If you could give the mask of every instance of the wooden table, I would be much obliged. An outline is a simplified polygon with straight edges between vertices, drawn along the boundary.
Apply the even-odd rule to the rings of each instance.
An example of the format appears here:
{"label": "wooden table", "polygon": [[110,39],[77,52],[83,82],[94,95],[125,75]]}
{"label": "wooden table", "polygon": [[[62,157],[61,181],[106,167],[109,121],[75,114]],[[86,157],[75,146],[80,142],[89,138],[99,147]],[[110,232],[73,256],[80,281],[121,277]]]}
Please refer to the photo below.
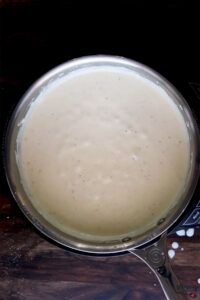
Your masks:
{"label": "wooden table", "polygon": [[[182,1],[166,1],[164,9],[158,5],[159,13],[157,13],[157,6],[150,1],[132,1],[132,7],[127,6],[130,1],[115,3],[116,9],[113,14],[113,7],[103,3],[93,5],[94,1],[47,1],[28,0],[18,1],[0,0],[0,134],[2,138],[10,112],[26,89],[35,79],[54,66],[73,57],[98,53],[106,53],[127,56],[148,64],[162,73],[172,81],[186,97],[189,89],[185,83],[198,81],[196,37],[195,32],[196,1],[191,1],[190,5]],[[112,257],[96,257],[81,255],[59,247],[39,234],[20,212],[13,199],[6,183],[1,160],[0,173],[0,300],[53,300],[57,299],[76,300],[147,300],[165,299],[162,291],[154,275],[140,260],[130,254]],[[174,270],[189,300],[196,295],[196,299],[200,299],[200,285],[196,282],[200,275],[200,229],[196,228],[194,237],[180,237],[173,235],[168,237],[168,249],[174,240],[180,243],[175,256],[171,261]],[[199,104],[197,100],[193,106],[195,113],[199,116]],[[185,22],[188,12],[191,17],[191,21]],[[161,27],[162,35],[158,32],[157,27]],[[95,26],[95,35],[90,29]],[[78,17],[79,23],[75,27]],[[89,11],[92,4],[93,10]]]}
{"label": "wooden table", "polygon": [[[57,299],[76,300],[102,300],[110,299],[114,300],[165,299],[162,291],[154,275],[139,259],[130,254],[123,255],[112,257],[94,257],[77,254],[59,247],[40,235],[26,219],[19,210],[9,193],[4,187],[0,195],[0,300],[37,300],[42,299],[53,300]],[[200,285],[196,282],[200,275],[200,230],[196,228],[194,237],[180,237],[173,235],[168,238],[168,248],[170,248],[173,241],[178,242],[179,246],[174,257],[171,261],[173,269],[179,279],[188,299],[193,299],[190,295],[194,290],[196,295],[196,299],[200,299]]]}

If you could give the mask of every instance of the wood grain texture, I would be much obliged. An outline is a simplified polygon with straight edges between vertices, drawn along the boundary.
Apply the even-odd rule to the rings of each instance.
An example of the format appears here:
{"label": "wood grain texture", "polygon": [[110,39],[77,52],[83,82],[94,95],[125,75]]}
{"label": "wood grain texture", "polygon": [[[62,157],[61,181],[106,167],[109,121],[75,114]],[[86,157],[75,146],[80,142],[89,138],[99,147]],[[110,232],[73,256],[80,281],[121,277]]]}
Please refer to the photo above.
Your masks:
{"label": "wood grain texture", "polygon": [[[155,277],[149,269],[137,258],[130,254],[112,257],[101,257],[81,255],[59,247],[46,239],[38,233],[19,211],[14,202],[9,196],[1,193],[0,198],[0,280],[0,299],[4,300],[17,299],[21,300],[30,299],[82,299],[86,300],[101,299],[114,299],[118,300],[141,299],[165,299],[158,283]],[[197,280],[200,276],[200,245],[199,240],[200,234],[200,230],[196,229],[194,238],[171,236],[168,239],[168,247],[170,248],[173,241],[177,241],[180,245],[172,262],[173,269],[180,280],[182,285],[187,289],[188,295],[195,289],[198,294],[198,287]],[[192,299],[189,295],[187,299]],[[183,252],[180,248],[184,248]]]}
{"label": "wood grain texture", "polygon": [[[160,72],[177,86],[191,104],[196,116],[200,118],[200,109],[199,102],[195,100],[187,86],[187,82],[197,82],[199,78],[198,58],[199,59],[197,30],[195,26],[198,21],[196,1],[162,1],[162,5],[152,1],[114,1],[109,7],[108,3],[89,1],[74,1],[4,0],[0,0],[0,138],[3,145],[3,137],[10,114],[22,95],[34,80],[53,67],[69,59],[83,55],[98,54],[113,54],[129,57],[147,64]],[[164,295],[154,275],[139,259],[130,254],[111,257],[101,257],[81,255],[59,247],[40,234],[26,219],[19,210],[10,194],[5,178],[1,156],[0,165],[0,300],[112,300],[165,300]],[[200,299],[200,285],[196,282],[200,275],[200,230],[198,227],[193,238],[168,236],[168,249],[173,241],[177,241],[180,245],[175,256],[171,261],[173,269],[180,281],[187,299],[192,299],[190,295],[192,291],[196,291],[196,299]],[[188,22],[188,15],[192,18]]]}

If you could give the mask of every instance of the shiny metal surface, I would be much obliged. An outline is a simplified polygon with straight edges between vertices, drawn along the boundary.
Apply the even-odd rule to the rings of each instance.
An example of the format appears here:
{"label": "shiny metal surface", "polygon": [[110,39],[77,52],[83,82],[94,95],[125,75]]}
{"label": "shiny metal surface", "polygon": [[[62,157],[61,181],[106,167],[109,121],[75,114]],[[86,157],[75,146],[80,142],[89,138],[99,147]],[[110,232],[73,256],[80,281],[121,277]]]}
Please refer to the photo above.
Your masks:
{"label": "shiny metal surface", "polygon": [[159,283],[163,290],[165,296],[167,300],[182,300],[186,299],[185,295],[184,295],[178,280],[172,270],[167,254],[166,232],[164,233],[158,241],[152,245],[142,249],[137,249],[129,250],[129,252],[133,254],[142,260],[153,272],[157,278]]}
{"label": "shiny metal surface", "polygon": [[[198,178],[198,132],[196,123],[186,102],[176,89],[164,78],[153,70],[142,64],[125,58],[109,56],[88,56],[70,61],[59,66],[47,73],[31,86],[27,92],[22,98],[15,110],[10,121],[7,132],[6,141],[5,166],[7,179],[14,198],[21,209],[26,216],[39,231],[58,243],[71,248],[86,252],[103,254],[104,253],[115,253],[137,248],[153,240],[164,233],[180,216],[186,208],[193,194]],[[75,70],[87,67],[104,66],[114,66],[136,71],[143,76],[151,80],[155,83],[163,88],[170,96],[176,104],[184,118],[189,133],[191,150],[190,153],[190,168],[184,190],[178,202],[156,226],[150,230],[136,237],[128,235],[122,238],[120,237],[113,241],[104,242],[100,241],[90,242],[64,233],[56,228],[41,216],[39,212],[32,205],[23,188],[18,169],[16,159],[16,142],[21,123],[27,112],[31,104],[46,86],[50,84],[55,80]]]}

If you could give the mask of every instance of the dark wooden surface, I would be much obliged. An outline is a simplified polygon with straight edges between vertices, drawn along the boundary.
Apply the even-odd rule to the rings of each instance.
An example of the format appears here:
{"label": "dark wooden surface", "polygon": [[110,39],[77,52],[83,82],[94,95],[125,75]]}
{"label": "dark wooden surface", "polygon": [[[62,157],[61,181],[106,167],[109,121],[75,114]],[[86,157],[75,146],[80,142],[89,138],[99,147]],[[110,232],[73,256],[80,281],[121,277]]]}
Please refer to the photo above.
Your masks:
{"label": "dark wooden surface", "polygon": [[[139,259],[130,254],[112,257],[94,257],[77,254],[59,247],[50,242],[38,233],[29,223],[19,211],[15,204],[13,199],[7,194],[1,192],[0,197],[0,300],[27,300],[31,299],[35,300],[44,299],[52,300],[59,299],[102,300],[106,299],[113,300],[165,299],[160,287],[154,275]],[[174,258],[171,262],[175,273],[179,278],[183,291],[188,299],[193,299],[190,295],[195,290],[196,299],[200,299],[200,285],[198,285],[197,280],[200,276],[200,231],[197,227],[194,237],[190,238],[187,237],[181,238],[174,235],[168,238],[168,248],[171,248],[171,243],[176,240],[179,244],[179,247]]]}
{"label": "dark wooden surface", "polygon": [[[112,257],[94,257],[77,254],[61,248],[48,241],[37,232],[22,215],[16,207],[12,198],[7,194],[1,193],[0,198],[0,290],[0,299],[4,300],[18,299],[22,300],[31,299],[82,299],[86,300],[101,299],[115,299],[119,300],[144,299],[165,299],[156,278],[148,268],[134,256],[130,254]],[[186,237],[182,238],[175,236],[168,237],[168,247],[171,248],[171,243],[176,240],[179,244],[179,248],[176,252],[175,258],[171,260],[173,268],[180,281],[184,291],[188,298],[191,299],[190,293],[195,291],[198,300],[200,287],[196,281],[200,276],[200,230],[196,229],[194,237],[190,238]],[[184,248],[183,252],[180,248]]]}
{"label": "dark wooden surface", "polygon": [[[109,1],[110,5],[103,1],[50,1],[26,0],[16,1],[0,0],[0,133],[2,138],[11,111],[30,84],[43,73],[60,63],[74,57],[92,54],[111,54],[127,56],[147,64],[160,72],[176,85],[188,100],[198,121],[200,109],[198,95],[193,93],[189,83],[194,82],[199,82],[199,62],[198,1],[161,1],[138,1]],[[53,300],[57,299],[92,300],[144,300],[165,299],[156,278],[144,264],[132,255],[109,257],[91,257],[78,254],[59,247],[50,242],[38,233],[20,212],[8,190],[1,161],[0,178],[0,300],[37,300],[42,299]],[[168,249],[173,241],[177,241],[180,245],[175,256],[171,261],[174,271],[178,277],[188,299],[192,299],[191,293],[195,291],[196,299],[200,299],[200,285],[196,282],[200,275],[200,229],[196,228],[193,238],[172,236],[168,237]]]}

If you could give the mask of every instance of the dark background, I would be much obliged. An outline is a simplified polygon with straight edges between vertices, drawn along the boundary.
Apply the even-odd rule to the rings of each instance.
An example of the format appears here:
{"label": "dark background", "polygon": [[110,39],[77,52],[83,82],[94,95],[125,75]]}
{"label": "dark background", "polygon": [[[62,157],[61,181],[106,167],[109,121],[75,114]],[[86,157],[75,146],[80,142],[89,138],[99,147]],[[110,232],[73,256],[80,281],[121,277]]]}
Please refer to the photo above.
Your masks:
{"label": "dark background", "polygon": [[[20,87],[18,96],[37,78],[53,67],[72,58],[85,55],[100,54],[110,54],[128,57],[139,61],[150,66],[166,77],[183,93],[188,93],[188,83],[200,81],[200,33],[199,29],[200,23],[199,1],[193,0],[143,1],[126,0],[114,1],[79,1],[75,0],[57,1],[42,1],[34,0],[8,1],[0,0],[0,76],[3,76],[5,83],[9,83],[11,88],[16,86]],[[17,102],[17,98],[12,101]]]}
{"label": "dark background", "polygon": [[[62,1],[14,0],[0,0],[0,135],[2,139],[11,112],[25,91],[36,79],[55,66],[68,60],[80,56],[98,54],[109,54],[128,57],[148,65],[159,72],[175,85],[185,97],[192,109],[198,123],[200,123],[200,8],[198,0],[139,1],[129,0],[111,1],[84,1],[70,0]],[[154,277],[142,263],[130,255],[117,258],[86,258],[63,250],[50,243],[38,234],[20,213],[9,193],[5,179],[1,160],[0,183],[0,300],[59,299],[67,299],[101,300],[164,299],[162,292]],[[192,241],[185,238],[178,240],[185,246],[185,251],[179,251],[174,262],[173,266],[183,285],[187,287],[188,295],[197,288],[197,276],[200,276],[200,254],[199,232]],[[168,241],[168,247],[174,239],[173,235]],[[200,294],[197,289],[198,299]]]}

